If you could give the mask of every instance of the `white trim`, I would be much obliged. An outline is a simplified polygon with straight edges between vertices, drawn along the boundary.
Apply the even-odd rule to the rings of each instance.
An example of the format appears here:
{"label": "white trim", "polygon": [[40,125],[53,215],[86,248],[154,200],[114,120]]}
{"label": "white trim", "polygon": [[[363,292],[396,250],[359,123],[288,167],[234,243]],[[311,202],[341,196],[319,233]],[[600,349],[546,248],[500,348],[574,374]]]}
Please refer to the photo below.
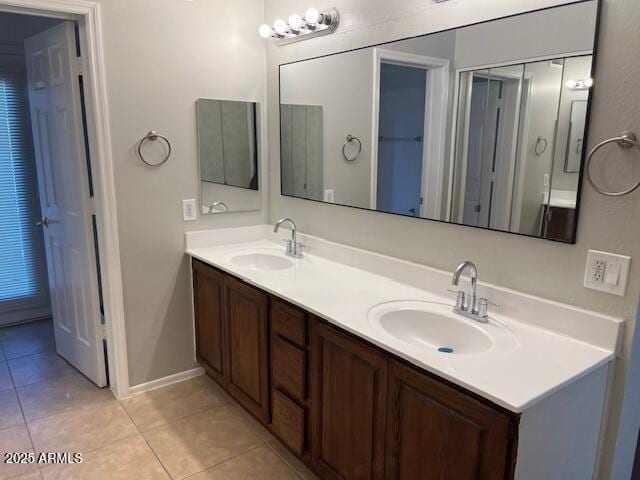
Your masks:
{"label": "white trim", "polygon": [[514,182],[512,200],[512,207],[511,222],[509,227],[512,232],[520,232],[520,225],[523,203],[523,194],[526,166],[523,161],[526,157],[526,147],[529,143],[529,131],[531,103],[531,98],[533,83],[531,76],[526,79],[526,85],[523,85],[523,92],[526,87],[526,92],[523,96],[523,101],[521,101],[521,109],[522,115],[521,122],[524,122],[524,126],[520,125],[519,129],[522,133],[522,137],[518,139],[518,150],[516,156],[516,172],[514,172]]}
{"label": "white trim", "polygon": [[101,7],[98,2],[91,0],[0,0],[0,11],[4,11],[75,20],[79,22],[81,43],[85,64],[85,100],[87,109],[89,140],[93,176],[101,262],[101,268],[108,348],[109,376],[112,390],[117,398],[125,398],[130,395],[123,294],[116,205],[114,173],[108,108],[102,26]]}
{"label": "white trim", "polygon": [[423,144],[422,195],[424,199],[419,216],[423,217],[439,219],[441,210],[443,181],[442,176],[444,166],[446,142],[445,137],[447,121],[447,113],[449,82],[449,72],[450,60],[413,54],[399,51],[378,48],[374,48],[373,57],[373,71],[372,148],[370,202],[370,208],[375,210],[377,205],[377,177],[378,155],[379,115],[380,83],[380,68],[381,62],[427,69],[427,89],[425,101],[425,130],[423,138]]}
{"label": "white trim", "polygon": [[130,387],[130,396],[133,396],[164,387],[187,380],[198,377],[204,374],[204,369],[200,366],[195,368],[174,374],[168,376]]}

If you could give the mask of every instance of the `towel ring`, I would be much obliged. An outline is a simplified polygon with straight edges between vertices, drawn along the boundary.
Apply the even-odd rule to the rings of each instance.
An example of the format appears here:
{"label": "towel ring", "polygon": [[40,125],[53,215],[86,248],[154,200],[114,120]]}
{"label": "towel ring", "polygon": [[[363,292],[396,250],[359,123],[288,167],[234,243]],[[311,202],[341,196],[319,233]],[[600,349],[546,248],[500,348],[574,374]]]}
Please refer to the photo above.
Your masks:
{"label": "towel ring", "polygon": [[622,148],[629,149],[633,147],[640,151],[640,145],[637,140],[636,136],[633,132],[625,131],[620,134],[619,136],[608,139],[598,144],[592,149],[587,158],[586,167],[587,179],[590,185],[599,193],[606,196],[610,196],[614,197],[627,195],[637,189],[640,185],[640,180],[631,187],[623,191],[617,192],[609,192],[602,189],[595,184],[592,178],[590,169],[592,160],[594,156],[600,149],[609,144],[616,143]]}
{"label": "towel ring", "polygon": [[[544,154],[548,147],[548,143],[547,139],[541,136],[539,136],[535,144],[534,150],[536,154],[536,155],[540,156],[540,155]],[[543,144],[542,150],[538,149],[541,144]]]}
{"label": "towel ring", "polygon": [[[350,134],[348,134],[342,148],[343,155],[346,161],[352,162],[359,158],[362,151],[362,142],[356,137]],[[354,141],[358,143],[358,149],[356,155],[353,157],[349,157],[346,152],[346,148],[348,144]]]}
{"label": "towel ring", "polygon": [[[154,167],[160,166],[169,160],[172,152],[172,147],[170,141],[164,136],[160,134],[156,131],[152,130],[145,135],[138,143],[137,149],[138,155],[142,162],[149,166]],[[147,140],[155,141],[160,138],[167,144],[168,151],[164,159],[158,163],[151,163],[147,161],[144,157],[142,153],[142,147]]]}

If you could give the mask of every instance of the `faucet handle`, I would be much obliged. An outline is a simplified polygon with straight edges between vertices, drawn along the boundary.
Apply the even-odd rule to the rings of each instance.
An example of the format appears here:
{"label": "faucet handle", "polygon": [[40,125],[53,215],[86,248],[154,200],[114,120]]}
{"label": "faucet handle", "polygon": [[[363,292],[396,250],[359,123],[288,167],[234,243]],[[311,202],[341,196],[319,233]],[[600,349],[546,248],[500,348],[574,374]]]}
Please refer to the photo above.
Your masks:
{"label": "faucet handle", "polygon": [[451,289],[447,289],[447,291],[456,294],[455,310],[465,310],[466,308],[465,304],[466,296],[464,291],[456,291]]}
{"label": "faucet handle", "polygon": [[487,318],[488,316],[488,306],[490,305],[494,306],[499,307],[499,305],[493,302],[492,302],[485,298],[479,298],[478,301],[477,307],[478,311],[477,313],[479,317],[483,318]]}
{"label": "faucet handle", "polygon": [[292,242],[292,254],[297,258],[302,258],[303,255],[302,250],[307,246],[299,242]]}
{"label": "faucet handle", "polygon": [[285,245],[287,254],[291,254],[293,251],[293,244],[291,239],[282,239],[282,241]]}

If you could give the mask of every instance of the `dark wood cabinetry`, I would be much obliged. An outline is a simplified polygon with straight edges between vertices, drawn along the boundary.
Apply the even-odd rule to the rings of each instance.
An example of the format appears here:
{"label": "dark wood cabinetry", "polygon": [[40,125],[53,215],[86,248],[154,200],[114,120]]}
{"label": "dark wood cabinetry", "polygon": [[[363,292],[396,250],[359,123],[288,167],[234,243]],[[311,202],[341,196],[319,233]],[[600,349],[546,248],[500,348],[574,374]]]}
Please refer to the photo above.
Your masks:
{"label": "dark wood cabinetry", "polygon": [[389,397],[387,413],[386,478],[402,480],[425,479],[476,480],[505,480],[510,452],[509,432],[510,417],[462,393],[411,368],[392,360],[390,364],[389,385]]}
{"label": "dark wood cabinetry", "polygon": [[265,423],[269,421],[269,382],[268,297],[259,290],[249,286],[201,262],[193,260],[193,283],[197,358],[209,376],[226,388],[232,396],[250,412]]}
{"label": "dark wood cabinetry", "polygon": [[518,417],[474,395],[408,365],[404,361],[289,304],[195,259],[193,270],[197,357],[208,374],[217,381],[245,408],[263,423],[294,453],[325,480],[394,479],[502,480],[513,478]]}
{"label": "dark wood cabinetry", "polygon": [[272,298],[270,311],[271,323],[271,345],[272,399],[273,410],[272,417],[272,429],[275,435],[296,454],[306,459],[310,458],[309,445],[311,399],[309,397],[309,347],[307,333],[308,315],[303,311]]}
{"label": "dark wood cabinetry", "polygon": [[542,230],[542,237],[565,242],[571,242],[574,236],[575,220],[575,209],[562,207],[550,206],[542,206],[543,215]]}
{"label": "dark wood cabinetry", "polygon": [[224,329],[224,275],[207,265],[193,260],[193,282],[195,321],[196,355],[199,362],[210,376],[220,383],[225,383],[225,374]]}
{"label": "dark wood cabinetry", "polygon": [[227,275],[224,283],[227,341],[228,354],[227,385],[230,394],[255,416],[267,423],[269,420],[269,395],[268,332],[268,297],[263,293]]}
{"label": "dark wood cabinetry", "polygon": [[312,377],[313,387],[312,456],[313,465],[323,478],[338,479],[382,479],[384,472],[384,452],[385,410],[387,394],[387,358],[380,352],[324,324],[317,322],[312,326],[312,342],[313,360]]}

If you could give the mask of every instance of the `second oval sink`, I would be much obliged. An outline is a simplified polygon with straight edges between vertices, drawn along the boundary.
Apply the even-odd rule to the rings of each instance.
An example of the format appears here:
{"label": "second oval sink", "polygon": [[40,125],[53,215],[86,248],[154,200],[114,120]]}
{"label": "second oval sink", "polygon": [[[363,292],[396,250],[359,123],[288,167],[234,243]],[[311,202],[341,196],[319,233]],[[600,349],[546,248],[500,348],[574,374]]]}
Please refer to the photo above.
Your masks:
{"label": "second oval sink", "polygon": [[249,253],[245,254],[240,254],[233,256],[230,260],[234,266],[248,268],[252,270],[271,271],[285,270],[293,266],[293,262],[283,256],[265,253]]}
{"label": "second oval sink", "polygon": [[450,306],[435,303],[405,301],[380,304],[369,311],[369,321],[376,328],[404,343],[415,347],[431,349],[442,353],[464,355],[475,355],[487,352],[495,346],[510,349],[517,345],[517,341],[511,332],[503,327],[491,324],[476,324],[452,312]]}

